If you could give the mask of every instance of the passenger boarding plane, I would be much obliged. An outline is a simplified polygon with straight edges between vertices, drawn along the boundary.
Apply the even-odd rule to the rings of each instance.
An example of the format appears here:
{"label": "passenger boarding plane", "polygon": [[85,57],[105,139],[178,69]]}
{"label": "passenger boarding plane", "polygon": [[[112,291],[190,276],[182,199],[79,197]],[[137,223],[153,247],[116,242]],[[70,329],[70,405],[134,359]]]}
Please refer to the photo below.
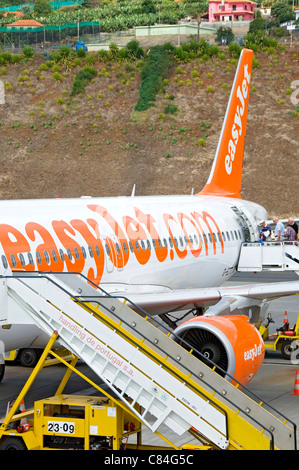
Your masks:
{"label": "passenger boarding plane", "polygon": [[[193,341],[188,332],[200,327],[212,334],[207,344],[194,343],[206,356],[216,361],[219,354],[213,335],[221,337],[227,354],[252,363],[252,376],[256,368],[255,358],[263,355],[263,341],[252,332],[254,328],[249,321],[240,321],[239,313],[249,316],[253,323],[267,309],[265,300],[298,292],[298,282],[247,286],[219,287],[235,273],[242,242],[258,240],[258,221],[267,218],[266,210],[259,205],[242,199],[240,195],[253,51],[243,49],[240,58],[211,172],[206,184],[200,193],[188,196],[130,197],[0,201],[0,274],[5,275],[14,270],[68,272],[80,272],[113,295],[124,295],[151,315],[161,315],[167,320],[166,314],[178,310],[194,309],[195,316],[177,328],[176,333]],[[2,308],[0,319],[0,341],[4,342],[6,351],[27,347],[36,348],[45,346],[45,336],[37,327],[15,316],[9,317]],[[246,337],[250,339],[252,347],[245,351],[242,345]],[[231,336],[235,342],[232,347]]]}

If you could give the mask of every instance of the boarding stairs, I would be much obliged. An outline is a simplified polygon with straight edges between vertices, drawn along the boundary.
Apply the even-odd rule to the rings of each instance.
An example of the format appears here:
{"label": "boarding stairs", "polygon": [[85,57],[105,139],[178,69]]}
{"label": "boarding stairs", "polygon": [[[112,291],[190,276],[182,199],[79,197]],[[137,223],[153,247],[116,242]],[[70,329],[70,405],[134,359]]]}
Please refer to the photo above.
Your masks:
{"label": "boarding stairs", "polygon": [[[20,272],[0,278],[0,300],[6,304],[9,318],[11,312],[26,311],[29,323],[33,321],[50,336],[57,330],[59,342],[75,355],[83,360],[98,376],[125,404],[143,424],[175,448],[175,444],[169,442],[165,429],[169,428],[180,436],[187,430],[204,445],[208,444],[217,449],[296,449],[296,425],[260,399],[238,388],[240,384],[234,384],[221,376],[193,355],[191,347],[183,347],[174,341],[172,332],[154,324],[155,320],[142,312],[138,313],[127,305],[127,299],[113,297],[98,288],[82,275],[27,272]],[[135,403],[142,407],[139,413],[134,407]]]}
{"label": "boarding stairs", "polygon": [[264,241],[266,242],[243,243],[241,248],[237,270],[241,272],[281,271],[294,271],[299,273],[299,241]]}

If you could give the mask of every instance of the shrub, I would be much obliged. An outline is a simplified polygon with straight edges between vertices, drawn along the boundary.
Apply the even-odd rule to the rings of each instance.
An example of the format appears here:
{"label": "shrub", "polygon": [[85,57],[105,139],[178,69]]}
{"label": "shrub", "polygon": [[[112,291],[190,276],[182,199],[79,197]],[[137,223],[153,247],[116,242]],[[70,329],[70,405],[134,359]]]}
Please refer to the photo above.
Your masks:
{"label": "shrub", "polygon": [[28,59],[29,59],[33,58],[35,54],[34,49],[29,46],[25,46],[22,51],[24,57]]}
{"label": "shrub", "polygon": [[18,54],[13,54],[11,59],[11,63],[14,64],[16,64],[20,62],[21,60],[21,56]]}
{"label": "shrub", "polygon": [[234,58],[238,58],[242,50],[242,47],[235,42],[234,41],[229,44],[229,52]]}
{"label": "shrub", "polygon": [[8,51],[6,51],[2,53],[2,58],[4,62],[2,63],[10,63],[12,60],[12,54]]}
{"label": "shrub", "polygon": [[82,48],[78,50],[77,49],[76,54],[78,58],[82,58],[86,56],[86,50],[85,52]]}
{"label": "shrub", "polygon": [[171,103],[170,103],[166,105],[164,109],[164,113],[167,114],[175,114],[178,110],[179,109],[178,106],[175,105]]}
{"label": "shrub", "polygon": [[93,65],[95,62],[95,56],[91,54],[87,54],[86,57],[86,63],[89,65]]}
{"label": "shrub", "polygon": [[59,81],[59,82],[61,81],[63,77],[62,76],[59,72],[54,72],[53,74],[53,78],[55,81]]}
{"label": "shrub", "polygon": [[169,72],[173,65],[173,61],[171,53],[168,50],[168,46],[167,44],[163,46],[155,46],[151,48],[141,72],[141,85],[139,91],[139,98],[134,110],[139,111],[143,111],[154,105],[156,95],[163,86],[163,80],[167,78]]}
{"label": "shrub", "polygon": [[254,57],[253,56],[252,64],[252,68],[259,68],[260,66],[260,62]]}
{"label": "shrub", "polygon": [[96,76],[97,73],[95,69],[91,67],[85,66],[75,77],[71,93],[72,96],[77,95],[75,94],[83,93],[86,86],[92,79],[92,78]]}

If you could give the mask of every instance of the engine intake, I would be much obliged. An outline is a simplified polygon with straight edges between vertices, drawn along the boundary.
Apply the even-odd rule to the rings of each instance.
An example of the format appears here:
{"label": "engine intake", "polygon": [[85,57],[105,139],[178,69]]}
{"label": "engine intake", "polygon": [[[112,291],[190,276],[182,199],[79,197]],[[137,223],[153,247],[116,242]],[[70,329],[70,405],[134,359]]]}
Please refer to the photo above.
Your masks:
{"label": "engine intake", "polygon": [[191,349],[180,340],[181,339],[188,343],[193,350],[192,354],[212,368],[211,360],[216,365],[216,372],[230,381],[234,378],[242,384],[245,385],[250,381],[259,369],[264,359],[265,350],[263,341],[257,329],[249,321],[247,317],[240,315],[233,315],[231,316],[207,317],[202,316],[190,319],[180,325],[174,332],[176,336],[174,339],[186,349]]}

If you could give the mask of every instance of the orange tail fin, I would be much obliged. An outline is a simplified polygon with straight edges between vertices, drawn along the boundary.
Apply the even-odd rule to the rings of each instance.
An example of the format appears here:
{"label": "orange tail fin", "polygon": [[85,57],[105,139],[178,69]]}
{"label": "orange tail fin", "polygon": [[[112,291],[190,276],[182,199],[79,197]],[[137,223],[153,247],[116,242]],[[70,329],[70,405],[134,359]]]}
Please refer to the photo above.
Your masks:
{"label": "orange tail fin", "polygon": [[199,194],[240,198],[244,149],[247,119],[249,95],[251,77],[253,50],[243,49],[241,53],[228,105],[211,171],[209,178],[204,188]]}

